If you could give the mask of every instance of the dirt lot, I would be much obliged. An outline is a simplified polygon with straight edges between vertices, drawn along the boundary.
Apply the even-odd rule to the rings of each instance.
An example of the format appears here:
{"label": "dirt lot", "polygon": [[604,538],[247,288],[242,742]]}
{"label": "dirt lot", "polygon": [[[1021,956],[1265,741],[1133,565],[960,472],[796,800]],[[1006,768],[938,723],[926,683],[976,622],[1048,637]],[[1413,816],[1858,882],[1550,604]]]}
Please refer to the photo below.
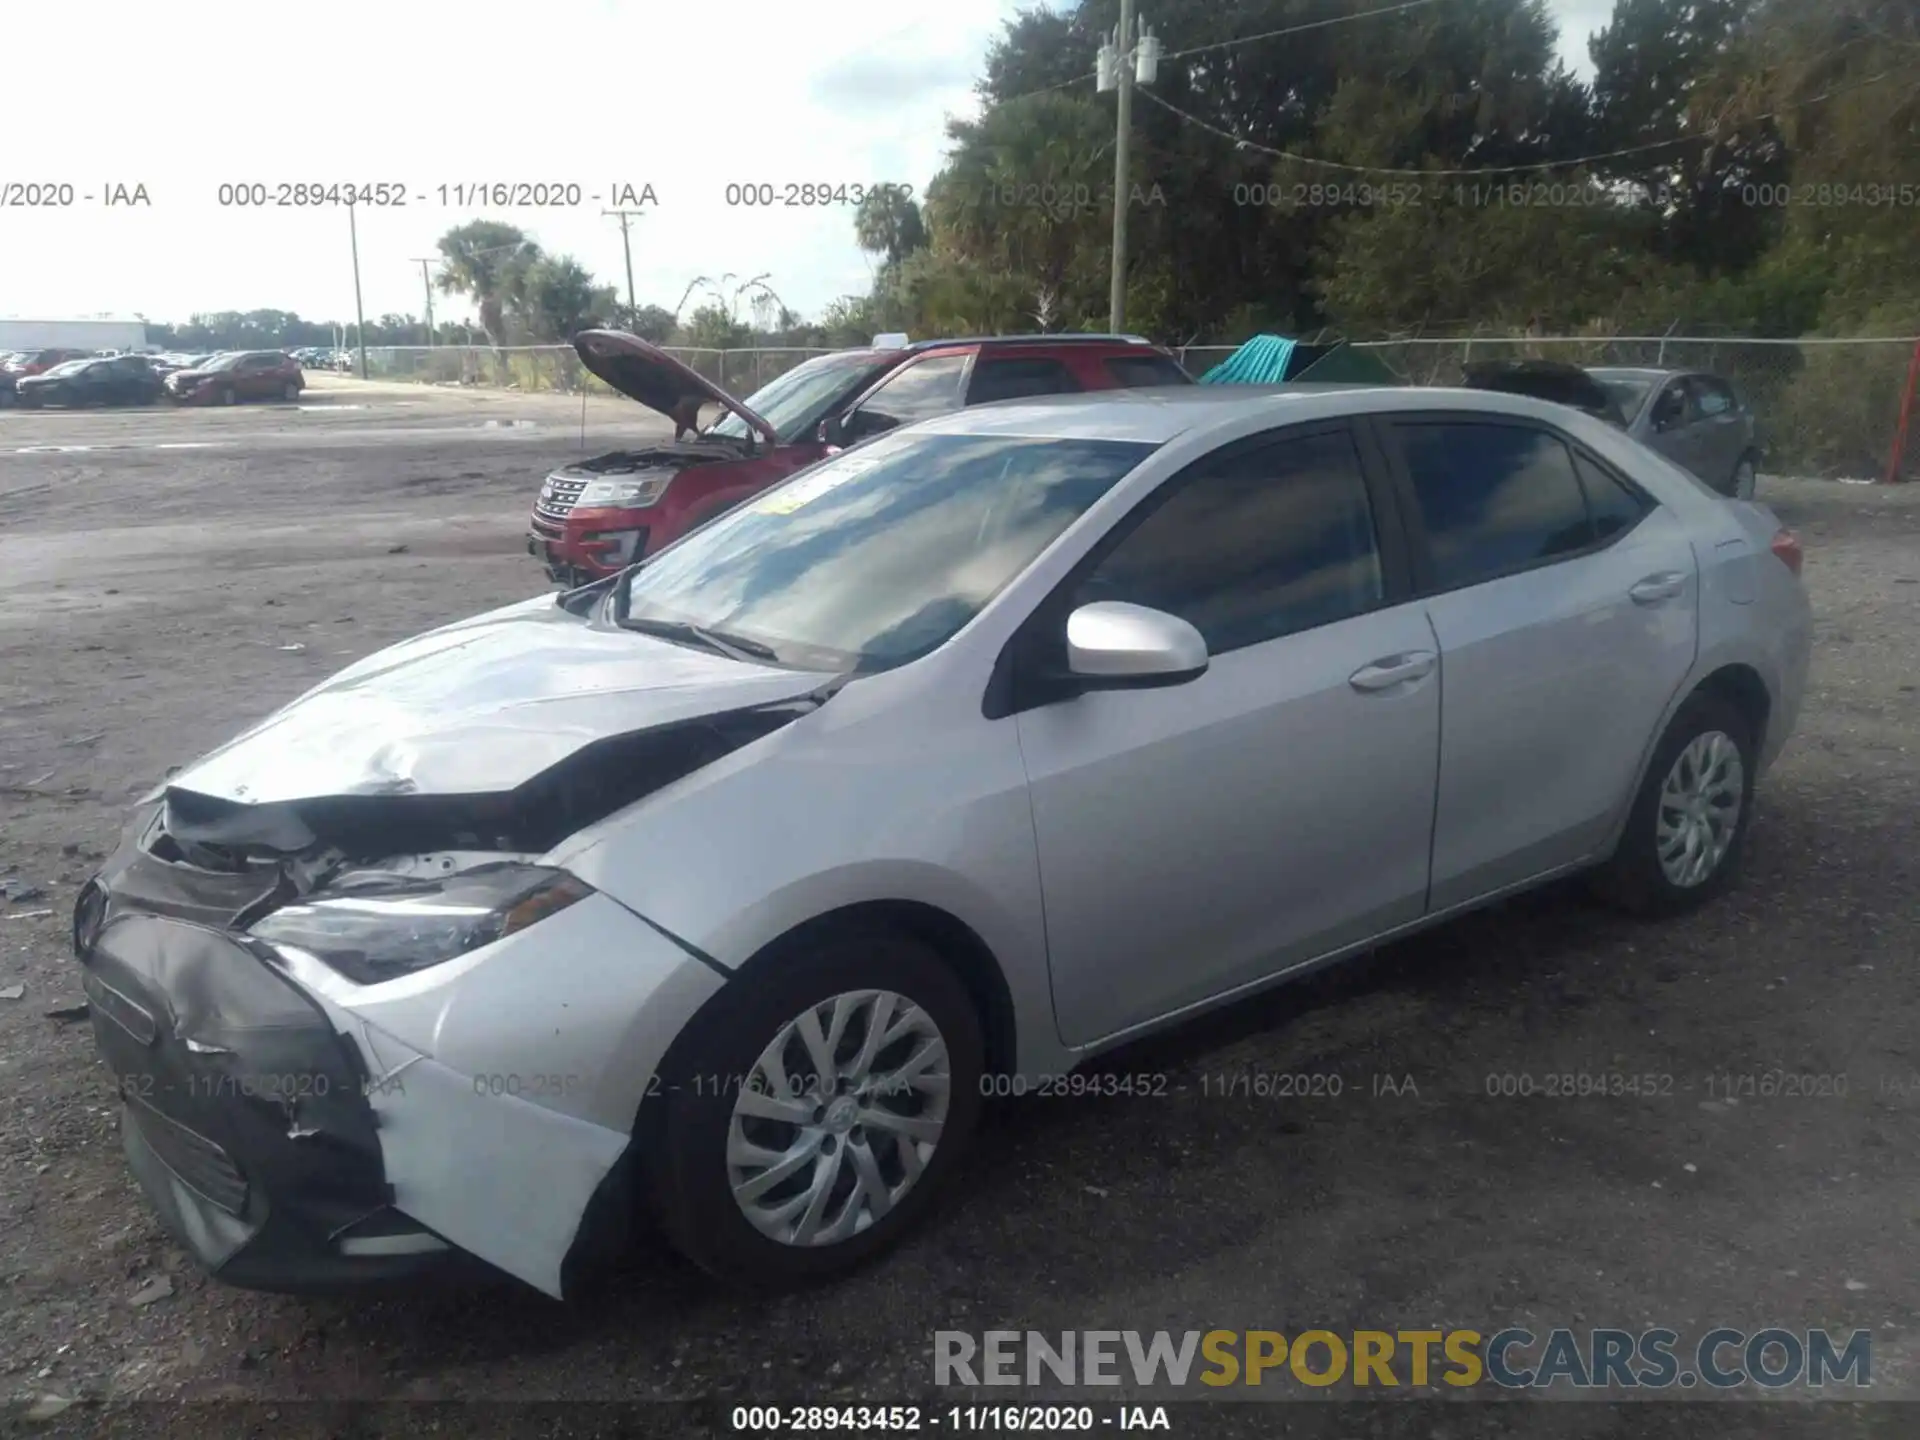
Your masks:
{"label": "dirt lot", "polygon": [[[64,931],[73,898],[134,795],[344,663],[403,635],[540,589],[519,537],[532,482],[581,442],[579,401],[445,394],[333,383],[310,409],[251,407],[209,414],[0,414],[0,885],[0,1374],[0,1399],[78,1401],[41,1429],[82,1434],[109,1417],[123,1433],[588,1433],[614,1412],[389,1407],[351,1415],[317,1401],[654,1401],[634,1433],[723,1432],[741,1400],[951,1404],[931,1387],[932,1334],[939,1329],[1498,1328],[1508,1324],[1872,1329],[1874,1396],[1920,1400],[1920,1016],[1911,975],[1920,955],[1920,493],[1768,479],[1761,492],[1806,538],[1820,637],[1801,733],[1763,790],[1745,882],[1722,904],[1665,928],[1632,925],[1564,890],[1505,906],[1119,1058],[1112,1069],[1169,1075],[1163,1097],[1030,1101],[998,1111],[953,1204],[899,1254],[851,1282],[767,1304],[726,1297],[655,1247],[567,1307],[520,1289],[315,1299],[258,1296],[206,1282],[166,1240],[124,1172],[109,1085],[86,1026],[48,1016],[80,998]],[[1565,1435],[1706,1433],[1915,1434],[1909,1407],[1778,1404],[1754,1407],[1672,1406],[1244,1405],[1173,1413],[1175,1433],[1483,1435]],[[1491,1098],[1489,1076],[1656,1071],[1676,1078],[1663,1098]],[[1844,1097],[1717,1100],[1707,1078],[1781,1070],[1846,1077]],[[1340,1095],[1307,1101],[1220,1095],[1222,1076],[1337,1073]],[[634,408],[595,403],[585,441],[601,445]],[[224,1399],[253,1407],[203,1412],[173,1402]],[[149,1401],[109,1415],[92,1402]]]}

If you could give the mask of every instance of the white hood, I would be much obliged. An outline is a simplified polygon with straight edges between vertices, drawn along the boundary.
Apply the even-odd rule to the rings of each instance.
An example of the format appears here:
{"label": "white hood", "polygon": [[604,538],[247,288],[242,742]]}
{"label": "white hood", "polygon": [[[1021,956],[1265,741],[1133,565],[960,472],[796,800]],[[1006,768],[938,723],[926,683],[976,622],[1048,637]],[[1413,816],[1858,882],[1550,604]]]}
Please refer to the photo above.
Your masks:
{"label": "white hood", "polygon": [[426,633],[357,662],[169,779],[166,787],[248,805],[346,795],[481,794],[511,790],[597,740],[796,698],[816,689],[831,676],[742,662],[582,619],[545,595]]}

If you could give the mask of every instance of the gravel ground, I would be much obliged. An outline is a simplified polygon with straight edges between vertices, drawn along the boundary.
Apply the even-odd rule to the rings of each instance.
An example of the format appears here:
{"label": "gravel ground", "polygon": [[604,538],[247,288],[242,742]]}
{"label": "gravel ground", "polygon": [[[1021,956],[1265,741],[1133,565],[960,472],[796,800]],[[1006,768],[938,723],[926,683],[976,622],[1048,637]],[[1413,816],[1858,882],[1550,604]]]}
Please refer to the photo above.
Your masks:
{"label": "gravel ground", "polygon": [[[1814,674],[1799,736],[1762,789],[1744,884],[1705,912],[1659,927],[1629,923],[1563,887],[1483,913],[1118,1057],[1106,1069],[1167,1075],[1163,1096],[1030,1100],[998,1108],[951,1205],[892,1258],[847,1282],[768,1303],[725,1296],[653,1244],[568,1306],[517,1287],[300,1300],[240,1292],[204,1280],[164,1237],[124,1171],[109,1080],[84,1024],[49,1017],[81,997],[64,933],[74,894],[149,784],[352,659],[416,630],[538,591],[540,578],[518,544],[537,476],[580,444],[577,402],[330,384],[311,411],[0,416],[0,1112],[0,1397],[14,1403],[0,1424],[60,1432],[274,1434],[726,1432],[733,1404],[767,1400],[946,1406],[968,1396],[932,1390],[935,1330],[1499,1328],[1508,1324],[1872,1329],[1874,1395],[1920,1400],[1919,1026],[1910,974],[1920,950],[1915,894],[1920,808],[1920,492],[1769,479],[1761,495],[1803,534],[1819,623]],[[1169,1411],[1176,1434],[1505,1436],[1706,1433],[1913,1434],[1907,1406],[1234,1405]],[[1662,1098],[1491,1098],[1488,1076],[1651,1071],[1676,1077]],[[1717,1100],[1706,1077],[1780,1070],[1846,1077],[1844,1097]],[[1221,1095],[1222,1076],[1338,1074],[1341,1094],[1309,1101]],[[653,1403],[644,1413],[524,1408],[556,1400]],[[584,441],[598,447],[633,407],[590,412]]]}

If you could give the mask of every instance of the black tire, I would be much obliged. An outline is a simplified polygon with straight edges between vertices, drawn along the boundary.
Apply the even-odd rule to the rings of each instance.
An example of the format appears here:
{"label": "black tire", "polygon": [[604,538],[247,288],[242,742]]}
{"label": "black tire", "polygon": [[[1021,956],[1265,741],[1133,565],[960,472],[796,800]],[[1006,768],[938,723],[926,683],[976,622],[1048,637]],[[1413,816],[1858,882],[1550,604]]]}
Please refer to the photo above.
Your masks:
{"label": "black tire", "polygon": [[[670,1242],[703,1269],[729,1284],[752,1291],[784,1291],[847,1272],[873,1259],[908,1233],[938,1199],[949,1174],[963,1157],[979,1117],[983,1048],[980,1020],[966,989],[935,951],[913,937],[886,927],[862,927],[831,931],[797,942],[736,977],[694,1018],[662,1074],[665,1116],[647,1131],[644,1164],[657,1217]],[[849,990],[883,989],[907,998],[930,1016],[946,1045],[950,1071],[948,1109],[942,1132],[924,1171],[885,1215],[841,1242],[821,1245],[789,1245],[762,1233],[745,1217],[732,1192],[725,1155],[739,1080],[744,1080],[782,1027],[807,1010]]]}
{"label": "black tire", "polygon": [[299,401],[302,387],[298,383],[289,381],[283,388],[283,399],[289,403]]}
{"label": "black tire", "polygon": [[228,406],[236,404],[238,399],[237,392],[232,386],[223,388],[220,394],[220,404]]}
{"label": "black tire", "polygon": [[[1651,917],[1680,914],[1705,903],[1725,890],[1738,872],[1753,811],[1756,739],[1750,722],[1739,709],[1718,694],[1695,694],[1679,709],[1655,749],[1615,853],[1592,877],[1595,890],[1607,901],[1631,913]],[[1741,768],[1739,812],[1733,824],[1731,839],[1713,871],[1691,886],[1675,883],[1662,866],[1658,852],[1658,823],[1663,788],[1679,757],[1697,738],[1717,732],[1727,737],[1737,751]]]}

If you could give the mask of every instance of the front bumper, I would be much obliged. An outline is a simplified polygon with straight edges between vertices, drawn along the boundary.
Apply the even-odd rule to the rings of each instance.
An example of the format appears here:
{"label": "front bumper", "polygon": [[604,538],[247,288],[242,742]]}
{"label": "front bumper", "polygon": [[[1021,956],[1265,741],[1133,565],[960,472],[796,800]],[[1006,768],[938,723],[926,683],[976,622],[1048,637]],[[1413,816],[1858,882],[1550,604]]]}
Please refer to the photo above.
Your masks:
{"label": "front bumper", "polygon": [[309,995],[272,964],[271,951],[225,929],[235,913],[273,889],[271,874],[225,874],[168,862],[141,848],[155,820],[151,806],[137,813],[122,843],[77,899],[73,930],[98,1051],[112,1071],[122,1104],[121,1137],[134,1176],[164,1225],[205,1270],[237,1286],[282,1291],[327,1289],[419,1274],[457,1256],[450,1245],[393,1209],[364,1064]]}
{"label": "front bumper", "polygon": [[392,1209],[368,1077],[355,1052],[308,996],[275,968],[268,948],[189,920],[124,912],[104,925],[85,956],[85,981],[97,1047],[117,1078],[124,1149],[135,1177],[166,1228],[209,1272],[236,1285],[287,1292],[409,1276],[454,1257],[453,1247]]}
{"label": "front bumper", "polygon": [[618,550],[628,558],[611,561],[607,557],[610,547],[602,543],[598,553],[589,552],[582,536],[548,527],[531,529],[525,541],[528,553],[540,561],[548,579],[566,588],[576,588],[618,573],[646,553],[651,535],[648,526],[638,526],[619,533],[632,536]]}
{"label": "front bumper", "polygon": [[123,1138],[133,1172],[163,1223],[204,1268],[228,1283],[280,1292],[328,1289],[437,1271],[513,1276],[558,1299],[571,1291],[570,1277],[623,1245],[632,1213],[632,1128],[665,1049],[723,977],[604,893],[418,976],[361,986],[312,957],[256,942],[236,922],[279,883],[277,871],[208,869],[187,861],[154,805],[139,810],[114,854],[81,892],[72,920],[99,1051],[114,1073],[125,1108]]}

